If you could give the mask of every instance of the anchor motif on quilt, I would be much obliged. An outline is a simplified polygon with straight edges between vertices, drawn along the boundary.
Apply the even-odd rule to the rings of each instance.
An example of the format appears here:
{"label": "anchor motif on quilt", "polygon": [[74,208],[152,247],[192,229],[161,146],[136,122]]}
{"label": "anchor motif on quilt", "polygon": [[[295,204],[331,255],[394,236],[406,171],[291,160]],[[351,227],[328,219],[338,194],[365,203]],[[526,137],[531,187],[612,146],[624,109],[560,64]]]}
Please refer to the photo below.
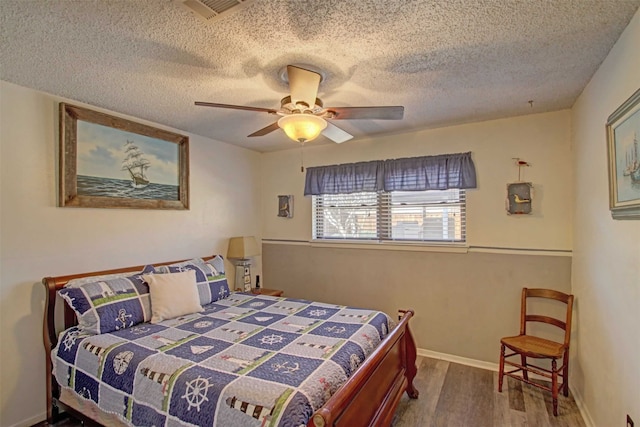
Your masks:
{"label": "anchor motif on quilt", "polygon": [[219,295],[220,299],[224,299],[228,294],[227,289],[223,287],[221,287],[219,291]]}
{"label": "anchor motif on quilt", "polygon": [[[123,308],[118,311],[118,315],[115,319],[116,321],[121,323],[121,325],[120,326],[116,324],[116,330],[118,330],[126,328],[128,319],[132,317],[132,315],[131,314],[127,314],[126,310]],[[130,321],[130,322],[128,326],[132,326],[134,321]]]}
{"label": "anchor motif on quilt", "polygon": [[276,363],[272,364],[272,368],[273,368],[275,372],[280,372],[286,374],[292,374],[300,369],[298,363],[294,361],[293,365],[289,365],[289,364],[288,360],[283,363]]}
{"label": "anchor motif on quilt", "polygon": [[341,334],[345,332],[346,332],[346,328],[342,327],[332,326],[330,327],[325,327],[324,329],[328,332],[332,332],[336,334]]}
{"label": "anchor motif on quilt", "polygon": [[141,335],[146,333],[150,331],[151,329],[145,326],[135,326],[131,328],[130,327],[129,332],[135,335]]}

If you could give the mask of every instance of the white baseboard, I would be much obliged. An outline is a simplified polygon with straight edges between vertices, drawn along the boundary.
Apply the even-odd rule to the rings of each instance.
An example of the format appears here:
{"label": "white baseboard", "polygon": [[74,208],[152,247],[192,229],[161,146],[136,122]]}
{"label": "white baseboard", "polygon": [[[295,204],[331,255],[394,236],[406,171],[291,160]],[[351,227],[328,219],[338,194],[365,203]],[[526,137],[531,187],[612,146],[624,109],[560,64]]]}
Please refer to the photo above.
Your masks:
{"label": "white baseboard", "polygon": [[[437,352],[425,349],[417,348],[417,355],[446,361],[496,372],[499,372],[499,364],[495,363],[477,360],[449,354]],[[587,427],[596,427],[581,395],[574,390],[569,383],[569,388],[578,408]],[[530,378],[537,379],[548,381],[548,379],[538,375],[531,373]]]}
{"label": "white baseboard", "polygon": [[11,425],[8,427],[29,427],[46,420],[47,417],[46,412],[43,412],[39,414]]}
{"label": "white baseboard", "polygon": [[463,365],[470,366],[493,371],[497,372],[499,369],[499,365],[496,363],[482,361],[449,354],[437,352],[425,349],[418,348],[417,351],[418,356],[420,356],[443,360]]}
{"label": "white baseboard", "polygon": [[587,408],[585,404],[582,396],[573,389],[570,384],[570,389],[577,406],[580,412],[585,423],[586,427],[597,427]]}

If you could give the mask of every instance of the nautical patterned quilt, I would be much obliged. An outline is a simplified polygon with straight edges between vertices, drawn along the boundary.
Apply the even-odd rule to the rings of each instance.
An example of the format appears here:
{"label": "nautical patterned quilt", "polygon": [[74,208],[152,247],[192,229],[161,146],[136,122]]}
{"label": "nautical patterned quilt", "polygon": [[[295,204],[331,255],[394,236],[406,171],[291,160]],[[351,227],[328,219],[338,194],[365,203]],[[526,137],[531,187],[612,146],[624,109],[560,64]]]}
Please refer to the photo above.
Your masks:
{"label": "nautical patterned quilt", "polygon": [[116,414],[128,424],[138,426],[304,426],[311,416],[351,374],[387,334],[392,325],[389,317],[381,312],[293,299],[234,292],[227,298],[205,306],[204,312],[165,321],[158,324],[142,323],[130,328],[98,335],[82,335],[75,327],[62,332],[58,345],[52,352],[55,378],[61,385],[94,402],[105,412]]}

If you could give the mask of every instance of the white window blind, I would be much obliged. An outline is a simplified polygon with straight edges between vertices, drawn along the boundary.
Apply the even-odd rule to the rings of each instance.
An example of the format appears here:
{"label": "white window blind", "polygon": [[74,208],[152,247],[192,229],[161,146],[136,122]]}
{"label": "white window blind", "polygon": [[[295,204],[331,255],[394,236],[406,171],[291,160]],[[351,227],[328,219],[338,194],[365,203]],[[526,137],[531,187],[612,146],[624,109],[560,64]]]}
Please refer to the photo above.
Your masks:
{"label": "white window blind", "polygon": [[451,189],[447,190],[374,192],[331,195],[313,195],[313,239],[344,239],[394,241],[443,242],[460,243],[466,241],[466,206],[465,189]]}

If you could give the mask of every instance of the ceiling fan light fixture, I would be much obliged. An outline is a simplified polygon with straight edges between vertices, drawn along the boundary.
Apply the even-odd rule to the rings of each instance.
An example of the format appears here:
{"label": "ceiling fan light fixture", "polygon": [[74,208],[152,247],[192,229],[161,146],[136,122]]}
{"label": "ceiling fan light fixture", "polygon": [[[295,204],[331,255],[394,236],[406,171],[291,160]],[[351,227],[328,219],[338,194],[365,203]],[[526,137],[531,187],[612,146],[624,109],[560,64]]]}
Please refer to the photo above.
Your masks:
{"label": "ceiling fan light fixture", "polygon": [[303,143],[311,141],[318,137],[323,130],[327,127],[327,123],[323,118],[310,114],[292,114],[290,115],[284,116],[278,120],[278,126],[284,130],[288,137],[297,142]]}

